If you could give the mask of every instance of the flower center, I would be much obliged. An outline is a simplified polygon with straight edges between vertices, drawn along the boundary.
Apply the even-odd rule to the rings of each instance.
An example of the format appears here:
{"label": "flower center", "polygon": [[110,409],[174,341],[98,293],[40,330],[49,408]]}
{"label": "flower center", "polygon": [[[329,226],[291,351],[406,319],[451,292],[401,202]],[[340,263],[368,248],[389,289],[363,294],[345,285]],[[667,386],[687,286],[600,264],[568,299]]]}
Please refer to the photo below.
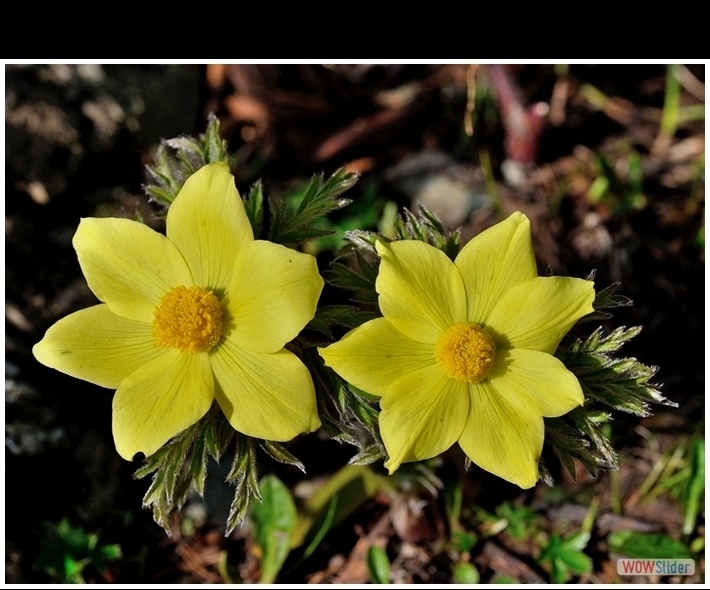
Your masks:
{"label": "flower center", "polygon": [[194,353],[207,351],[216,345],[220,338],[222,329],[222,311],[218,299],[211,291],[198,287],[187,288],[183,286],[178,286],[165,294],[154,311],[153,332],[159,346],[176,348],[182,352]]}
{"label": "flower center", "polygon": [[455,325],[445,331],[436,342],[434,352],[436,361],[447,376],[462,382],[477,383],[488,375],[494,362],[496,349],[494,341],[487,331],[475,323],[464,322]]}

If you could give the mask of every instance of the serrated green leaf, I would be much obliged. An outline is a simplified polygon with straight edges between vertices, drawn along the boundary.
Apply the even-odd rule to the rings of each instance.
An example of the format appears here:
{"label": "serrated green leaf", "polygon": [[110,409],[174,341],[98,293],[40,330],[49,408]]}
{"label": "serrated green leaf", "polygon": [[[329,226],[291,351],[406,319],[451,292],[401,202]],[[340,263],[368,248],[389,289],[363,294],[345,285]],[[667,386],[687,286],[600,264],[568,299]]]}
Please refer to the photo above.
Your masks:
{"label": "serrated green leaf", "polygon": [[252,187],[244,203],[246,213],[252,227],[253,232],[256,239],[260,236],[263,222],[263,189],[261,180],[258,180]]}
{"label": "serrated green leaf", "polygon": [[369,465],[378,461],[385,457],[384,449],[378,444],[374,444],[364,449],[351,458],[348,462],[348,465],[363,465],[361,466]]}
{"label": "serrated green leaf", "polygon": [[586,548],[588,542],[590,538],[590,533],[586,531],[582,530],[575,533],[564,539],[562,546],[570,549],[576,551],[580,551]]}
{"label": "serrated green leaf", "polygon": [[261,440],[262,447],[272,458],[278,462],[294,466],[304,473],[305,473],[305,468],[302,462],[286,450],[283,446],[276,442],[273,441]]}
{"label": "serrated green leaf", "polygon": [[248,487],[245,482],[246,480],[244,475],[237,478],[233,499],[230,505],[226,526],[225,535],[229,535],[232,531],[244,521],[249,505],[251,496]]}
{"label": "serrated green leaf", "polygon": [[[292,245],[305,240],[323,236],[333,233],[317,227],[320,220],[324,219],[328,213],[346,206],[350,201],[336,198],[341,194],[353,186],[358,181],[358,175],[346,172],[342,167],[328,179],[324,179],[322,174],[313,176],[310,181],[300,193],[293,198],[279,201],[269,199],[269,206],[271,217],[269,233],[269,238],[272,242],[288,245]],[[289,206],[289,202],[293,202],[293,206]]]}
{"label": "serrated green leaf", "polygon": [[361,310],[355,307],[347,305],[332,305],[330,306],[324,306],[317,309],[314,318],[310,321],[306,327],[320,332],[330,339],[334,339],[333,329],[339,327],[350,329],[357,327],[369,320],[377,317],[374,313]]}

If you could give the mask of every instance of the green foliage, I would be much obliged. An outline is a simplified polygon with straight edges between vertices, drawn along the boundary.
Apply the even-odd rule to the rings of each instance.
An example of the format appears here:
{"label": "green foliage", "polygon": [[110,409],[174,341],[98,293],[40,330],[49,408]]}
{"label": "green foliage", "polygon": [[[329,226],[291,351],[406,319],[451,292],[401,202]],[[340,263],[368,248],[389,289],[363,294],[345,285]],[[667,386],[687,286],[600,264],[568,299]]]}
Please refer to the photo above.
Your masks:
{"label": "green foliage", "polygon": [[252,187],[247,197],[244,201],[245,211],[252,227],[253,233],[256,239],[261,235],[263,220],[263,203],[264,199],[263,194],[263,190],[261,180],[258,180]]}
{"label": "green foliage", "polygon": [[[418,215],[405,208],[402,214],[396,217],[393,227],[394,233],[394,240],[417,240],[425,242],[443,251],[452,261],[456,256],[460,248],[460,229],[453,232],[447,232],[438,218],[432,211],[420,204]],[[358,248],[375,253],[375,244],[378,239],[388,243],[393,240],[381,234],[377,234],[373,232],[358,230],[346,233],[346,239]]]}
{"label": "green foliage", "polygon": [[[540,530],[538,525],[539,515],[535,510],[529,507],[517,504],[511,501],[505,501],[495,508],[495,515],[477,506],[475,511],[476,517],[475,522],[481,525],[483,537],[492,537],[506,531],[518,541],[531,536]],[[461,540],[459,535],[456,540]]]}
{"label": "green foliage", "polygon": [[633,531],[624,530],[611,533],[608,538],[609,549],[631,558],[646,559],[675,559],[690,558],[691,554],[688,548],[682,543],[666,535],[660,534],[644,534]]}
{"label": "green foliage", "polygon": [[145,464],[135,472],[134,477],[142,478],[153,473],[153,479],[142,504],[152,509],[155,521],[170,535],[170,514],[182,507],[193,489],[203,496],[208,457],[217,461],[231,449],[235,453],[226,481],[235,486],[234,498],[230,506],[226,527],[226,535],[241,524],[246,515],[252,498],[261,499],[258,475],[256,449],[258,445],[275,460],[304,470],[302,463],[278,443],[249,437],[237,432],[229,425],[220,409],[215,405],[201,420],[172,439],[157,452],[146,459]]}
{"label": "green foliage", "polygon": [[143,506],[151,508],[155,521],[170,535],[170,514],[183,506],[193,487],[200,495],[204,493],[207,459],[209,455],[218,461],[235,432],[219,418],[219,413],[214,407],[201,420],[172,439],[158,451],[146,459],[145,464],[134,473],[134,478],[139,479],[153,473],[153,479],[143,500]]}
{"label": "green foliage", "polygon": [[682,487],[681,497],[683,501],[684,511],[684,515],[683,534],[687,536],[693,532],[700,509],[701,504],[704,498],[705,482],[705,446],[704,439],[699,436],[691,437],[689,459],[690,471],[687,484]]}
{"label": "green foliage", "polygon": [[219,121],[214,114],[209,114],[206,132],[197,138],[186,136],[162,140],[155,155],[153,164],[146,167],[151,180],[143,187],[146,193],[164,206],[169,206],[174,200],[188,177],[207,164],[217,162],[224,162],[230,165],[234,163],[227,150],[227,142],[219,136]]}
{"label": "green foliage", "polygon": [[[333,439],[356,446],[360,452],[352,459],[350,463],[362,465],[371,463],[381,458],[384,452],[384,446],[380,437],[377,422],[379,412],[377,402],[357,394],[351,386],[346,385],[334,371],[325,366],[315,347],[303,351],[303,361],[311,372],[315,388],[319,414],[323,428]],[[360,438],[353,436],[356,430],[364,429],[370,436],[370,443],[364,447]]]}
{"label": "green foliage", "polygon": [[573,574],[579,575],[589,573],[592,568],[592,559],[583,552],[589,542],[599,506],[600,500],[596,497],[592,502],[583,523],[582,529],[563,537],[554,532],[550,536],[542,548],[537,560],[540,564],[544,564],[549,568],[551,581],[555,583],[566,583]]}
{"label": "green foliage", "polygon": [[[593,322],[597,322],[611,318],[613,314],[612,310],[621,307],[629,307],[634,304],[630,299],[617,293],[621,283],[613,283],[613,284],[596,292],[595,299],[593,303],[594,310],[595,311],[579,319],[578,324]],[[593,281],[596,277],[594,272],[587,277],[587,280]]]}
{"label": "green foliage", "polygon": [[324,335],[328,339],[333,341],[336,337],[336,330],[339,328],[352,329],[371,319],[377,317],[374,313],[361,310],[355,307],[347,305],[332,305],[321,307],[317,309],[314,317],[305,328],[315,330]]}
{"label": "green foliage", "polygon": [[475,534],[460,530],[453,532],[451,536],[450,547],[453,550],[459,552],[468,552],[472,550],[478,542],[478,538]]}
{"label": "green foliage", "polygon": [[231,531],[242,523],[246,515],[251,499],[261,500],[261,495],[258,483],[258,474],[256,462],[256,455],[254,447],[255,439],[235,432],[236,444],[232,466],[225,480],[235,485],[234,497],[230,506],[225,535],[229,535]]}
{"label": "green foliage", "polygon": [[655,462],[653,468],[639,488],[638,493],[640,504],[647,504],[662,494],[667,493],[679,502],[684,516],[683,533],[686,537],[693,533],[704,497],[705,481],[705,446],[704,439],[698,435],[693,435],[688,439],[669,449]]}
{"label": "green foliage", "polygon": [[605,203],[612,209],[612,213],[617,215],[632,211],[639,211],[646,206],[647,200],[644,194],[642,183],[641,156],[635,151],[631,150],[627,157],[627,171],[626,178],[620,177],[607,157],[602,154],[597,154],[597,164],[600,172],[588,190],[588,198],[593,203]]}
{"label": "green foliage", "polygon": [[[386,220],[381,220],[389,211],[387,204],[378,196],[375,185],[368,185],[356,201],[348,204],[347,209],[333,220],[323,214],[312,222],[313,229],[322,230],[323,234],[312,239],[305,244],[304,249],[311,254],[316,255],[325,250],[336,251],[343,247],[346,242],[345,237],[347,233],[362,228],[376,227],[378,223]],[[284,198],[288,209],[293,212],[297,210],[304,197],[304,188],[298,192]],[[337,203],[342,206],[343,199]],[[395,203],[388,203],[396,208]]]}
{"label": "green foliage", "polygon": [[566,583],[573,573],[578,575],[590,572],[592,567],[592,559],[581,551],[586,547],[590,537],[589,533],[585,531],[580,531],[563,538],[556,533],[552,533],[547,544],[542,549],[537,559],[539,563],[549,565],[551,582],[559,584]]}
{"label": "green foliage", "polygon": [[451,528],[452,534],[458,530],[460,526],[460,522],[463,497],[463,490],[462,479],[457,471],[454,478],[450,476],[443,479],[443,486],[445,505],[447,518]]}
{"label": "green foliage", "polygon": [[277,576],[290,550],[290,540],[296,524],[296,508],[288,488],[274,475],[269,475],[262,480],[260,486],[262,500],[254,504],[251,514],[255,539],[262,551],[260,583],[273,583]]}
{"label": "green foliage", "polygon": [[338,495],[334,494],[331,498],[325,515],[320,525],[313,536],[309,544],[304,551],[301,559],[299,562],[308,558],[315,550],[319,546],[321,542],[332,527],[335,518],[338,505]]}
{"label": "green foliage", "polygon": [[377,584],[390,584],[390,562],[385,551],[375,545],[371,545],[368,549],[366,559],[368,572],[371,582]]}
{"label": "green foliage", "polygon": [[269,199],[269,207],[271,218],[268,239],[273,242],[285,245],[292,246],[311,240],[331,235],[333,230],[322,229],[318,226],[328,213],[342,208],[351,202],[338,196],[354,185],[358,179],[357,174],[347,172],[342,167],[326,180],[323,174],[315,175],[295,197],[278,200]]}
{"label": "green foliage", "polygon": [[341,469],[328,479],[326,483],[318,489],[303,507],[298,516],[298,520],[291,541],[291,548],[299,547],[307,541],[311,541],[316,537],[323,538],[323,523],[328,522],[330,528],[335,527],[348,517],[366,501],[374,496],[379,489],[392,490],[392,485],[385,477],[377,475],[369,467],[349,465]]}
{"label": "green foliage", "polygon": [[[595,473],[598,468],[613,468],[616,464],[616,454],[602,429],[611,417],[609,409],[645,416],[650,415],[651,404],[675,405],[664,397],[657,386],[650,381],[658,369],[644,365],[633,358],[617,358],[612,355],[641,331],[641,327],[628,328],[620,327],[606,336],[599,327],[585,340],[567,337],[561,342],[556,354],[569,370],[577,376],[585,397],[585,404],[558,418],[546,418],[546,440],[571,476],[575,478],[574,459],[579,460],[589,472]],[[612,291],[605,290],[601,292],[608,307],[614,305],[624,305],[623,300],[616,299]],[[594,302],[598,312],[605,309]]]}
{"label": "green foliage", "polygon": [[504,502],[496,508],[496,515],[507,522],[506,531],[519,541],[528,535],[538,517],[538,513],[530,507],[517,505],[511,502]]}
{"label": "green foliage", "polygon": [[55,583],[85,584],[84,571],[88,565],[100,574],[105,572],[110,562],[118,560],[122,557],[121,547],[117,544],[98,545],[98,535],[85,532],[81,527],[73,527],[65,517],[56,525],[49,523],[45,523],[45,532],[42,538],[39,554],[34,564],[34,569],[48,573]]}
{"label": "green foliage", "polygon": [[[369,242],[365,242],[366,248],[371,251],[365,254],[353,248],[346,248],[339,254],[331,264],[331,269],[323,273],[324,279],[333,286],[352,292],[352,300],[359,303],[377,305],[377,294],[375,286],[379,264],[379,260],[374,253],[372,246]],[[357,238],[349,234],[346,238],[350,241]]]}
{"label": "green foliage", "polygon": [[433,497],[437,497],[440,490],[444,489],[444,484],[435,472],[436,468],[440,465],[441,459],[434,458],[430,460],[403,464],[391,477],[396,486],[406,492],[413,492],[418,494],[423,492]]}
{"label": "green foliage", "polygon": [[670,138],[676,133],[679,118],[681,87],[680,80],[681,64],[669,64],[667,67],[667,73],[663,112],[661,120],[660,131],[661,136]]}

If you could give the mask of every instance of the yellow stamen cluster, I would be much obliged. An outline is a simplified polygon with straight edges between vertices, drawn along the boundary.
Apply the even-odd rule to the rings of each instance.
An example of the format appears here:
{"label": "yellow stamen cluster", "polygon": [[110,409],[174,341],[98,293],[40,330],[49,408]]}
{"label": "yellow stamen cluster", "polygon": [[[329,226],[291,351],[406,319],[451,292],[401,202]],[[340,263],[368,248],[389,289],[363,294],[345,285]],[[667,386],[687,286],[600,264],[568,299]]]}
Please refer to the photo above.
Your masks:
{"label": "yellow stamen cluster", "polygon": [[455,325],[445,331],[436,342],[434,352],[436,361],[447,376],[462,382],[477,383],[488,375],[494,362],[496,349],[494,341],[487,331],[475,323],[464,322]]}
{"label": "yellow stamen cluster", "polygon": [[195,353],[208,351],[217,344],[220,338],[222,329],[222,311],[219,301],[211,291],[198,287],[192,287],[178,286],[165,294],[154,311],[153,332],[159,346],[169,348],[175,348],[183,352]]}

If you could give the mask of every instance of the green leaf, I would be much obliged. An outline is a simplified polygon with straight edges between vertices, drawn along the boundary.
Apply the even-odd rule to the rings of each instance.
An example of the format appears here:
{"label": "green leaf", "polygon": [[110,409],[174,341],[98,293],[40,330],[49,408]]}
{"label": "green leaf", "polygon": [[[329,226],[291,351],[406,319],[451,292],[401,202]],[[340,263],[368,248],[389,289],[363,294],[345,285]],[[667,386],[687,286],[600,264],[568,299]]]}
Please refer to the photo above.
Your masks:
{"label": "green leaf", "polygon": [[663,534],[644,534],[631,531],[618,531],[608,536],[609,549],[632,558],[645,559],[668,559],[691,558],[691,552],[683,543]]}
{"label": "green leaf", "polygon": [[295,245],[305,240],[332,234],[332,231],[322,229],[318,226],[320,222],[329,212],[337,210],[347,205],[350,200],[337,198],[341,194],[353,186],[358,181],[358,175],[341,168],[326,180],[322,174],[313,176],[309,183],[293,197],[278,201],[269,198],[269,206],[271,217],[269,236],[270,241],[285,245]]}
{"label": "green leaf", "polygon": [[460,552],[466,552],[471,551],[478,541],[477,535],[461,530],[453,531],[451,537],[451,548]]}
{"label": "green leaf", "polygon": [[590,572],[592,568],[592,561],[590,557],[580,551],[565,547],[562,547],[557,554],[557,558],[564,562],[569,570],[577,574],[582,574]]}
{"label": "green leaf", "polygon": [[320,307],[316,311],[315,316],[306,327],[320,332],[333,341],[335,338],[333,329],[340,327],[352,329],[371,319],[378,317],[373,313],[360,310],[355,307],[347,305],[333,305]]}
{"label": "green leaf", "polygon": [[366,501],[374,496],[379,488],[389,489],[389,484],[385,478],[376,474],[366,466],[347,466],[342,468],[332,476],[328,480],[323,486],[318,489],[306,503],[299,514],[297,523],[291,541],[291,547],[294,548],[313,538],[318,532],[323,521],[327,519],[332,499],[337,496],[337,507],[335,515],[330,519],[333,527],[338,525],[362,505]]}
{"label": "green leaf", "polygon": [[563,539],[557,533],[552,533],[546,546],[543,547],[537,561],[542,564],[548,563],[550,567],[550,578],[553,583],[566,583],[570,577],[570,573],[581,574],[591,572],[592,560],[581,551],[588,543],[590,536],[587,531],[582,530],[572,534]]}
{"label": "green leaf", "polygon": [[336,514],[338,496],[334,495],[331,499],[324,519],[320,527],[306,549],[304,550],[303,557],[304,559],[308,557],[313,553],[330,529]]}
{"label": "green leaf", "polygon": [[684,504],[684,515],[683,534],[688,536],[693,532],[699,511],[702,498],[705,487],[705,443],[703,439],[699,437],[693,437],[690,442],[691,458],[690,462],[691,466],[691,473]]}
{"label": "green leaf", "polygon": [[261,482],[260,487],[262,499],[260,503],[254,503],[251,516],[253,522],[255,539],[262,551],[261,572],[260,583],[273,583],[277,576],[289,552],[290,539],[296,524],[296,508],[288,488],[274,475],[268,475]]}
{"label": "green leaf", "polygon": [[263,440],[261,443],[263,449],[275,460],[281,463],[291,465],[297,468],[302,472],[305,473],[305,468],[301,461],[286,450],[283,446],[276,442]]}
{"label": "green leaf", "polygon": [[369,577],[372,583],[381,584],[390,584],[390,563],[386,553],[384,550],[372,544],[368,549],[366,558]]}
{"label": "green leaf", "polygon": [[212,112],[208,117],[207,128],[205,134],[200,135],[197,139],[185,136],[162,140],[156,153],[154,163],[146,167],[150,180],[144,187],[144,191],[163,205],[168,208],[176,197],[187,178],[206,164],[217,162],[224,162],[230,165],[232,159],[227,149],[227,142],[219,136],[219,120]]}
{"label": "green leaf", "polygon": [[247,197],[244,201],[245,210],[253,231],[255,239],[258,239],[261,233],[263,218],[263,190],[261,180],[258,180],[252,187]]}
{"label": "green leaf", "polygon": [[98,545],[98,534],[85,532],[81,527],[73,527],[65,517],[56,525],[45,522],[43,526],[45,530],[41,540],[39,553],[33,565],[33,569],[45,572],[54,580],[61,583],[85,583],[82,573],[86,565],[91,565],[97,572],[101,573],[105,571],[109,562],[119,559],[122,555],[121,547],[116,544]]}
{"label": "green leaf", "polygon": [[508,524],[506,530],[515,538],[519,540],[523,538],[528,532],[528,528],[535,520],[538,516],[537,512],[530,508],[525,506],[517,506],[510,502],[505,502],[496,508],[496,514],[501,518],[507,520]]}
{"label": "green leaf", "polygon": [[[651,382],[658,368],[644,365],[633,358],[618,359],[611,355],[640,332],[641,327],[619,327],[605,336],[600,327],[585,340],[575,339],[569,336],[564,338],[555,354],[578,379],[585,397],[585,404],[558,418],[545,418],[545,439],[572,477],[576,477],[574,459],[580,461],[590,473],[595,474],[599,468],[612,469],[616,464],[616,453],[603,432],[603,426],[612,416],[604,409],[611,409],[648,417],[651,412],[651,404],[676,405],[665,398],[657,385]],[[611,289],[604,294],[602,309],[625,304],[622,300],[618,300]]]}
{"label": "green leaf", "polygon": [[233,500],[230,507],[226,528],[226,535],[230,534],[232,530],[242,523],[245,517],[252,497],[261,500],[261,494],[257,477],[256,457],[254,450],[254,439],[234,431],[235,447],[235,454],[232,466],[226,478],[226,482],[235,482],[235,491]]}
{"label": "green leaf", "polygon": [[451,529],[454,531],[460,526],[460,520],[463,496],[463,489],[462,480],[457,472],[454,477],[443,478],[444,490],[444,496],[446,512]]}
{"label": "green leaf", "polygon": [[375,286],[378,273],[379,259],[373,255],[366,257],[357,250],[346,250],[331,263],[330,270],[323,274],[325,280],[333,286],[353,292],[353,300],[362,303],[377,303],[378,297]]}
{"label": "green leaf", "polygon": [[383,459],[385,456],[384,448],[379,444],[374,444],[365,448],[354,456],[348,461],[348,465],[369,465]]}

